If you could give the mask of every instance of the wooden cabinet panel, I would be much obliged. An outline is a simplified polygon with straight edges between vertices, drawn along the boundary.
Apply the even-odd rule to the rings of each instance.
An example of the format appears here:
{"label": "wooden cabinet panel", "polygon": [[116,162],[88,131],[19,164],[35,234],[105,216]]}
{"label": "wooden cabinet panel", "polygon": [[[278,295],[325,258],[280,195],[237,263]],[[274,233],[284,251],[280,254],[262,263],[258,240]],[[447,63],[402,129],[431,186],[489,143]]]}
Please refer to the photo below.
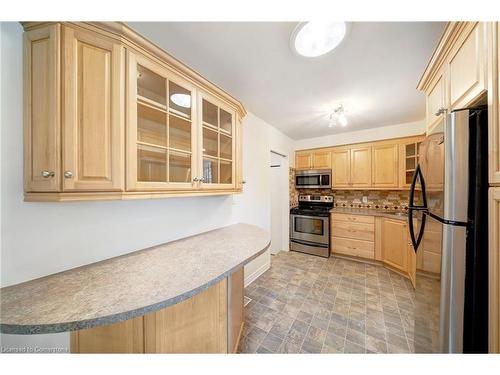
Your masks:
{"label": "wooden cabinet panel", "polygon": [[371,147],[362,147],[358,148],[351,148],[350,169],[350,187],[363,188],[370,187],[372,183],[372,160]]}
{"label": "wooden cabinet panel", "polygon": [[384,144],[382,145],[374,145],[372,148],[372,179],[373,181],[372,186],[382,188],[396,188],[399,186],[398,173],[398,144]]}
{"label": "wooden cabinet panel", "polygon": [[465,26],[466,30],[451,55],[448,64],[449,77],[448,81],[449,85],[449,93],[451,109],[455,109],[465,107],[469,105],[486,89],[485,72],[485,65],[486,48],[484,34],[485,31],[483,23],[476,23],[472,27],[473,23],[469,23]]}
{"label": "wooden cabinet panel", "polygon": [[235,353],[237,352],[238,344],[241,336],[244,320],[244,268],[242,267],[228,277],[228,352]]}
{"label": "wooden cabinet panel", "polygon": [[429,91],[426,92],[426,128],[428,132],[442,120],[446,113],[440,113],[442,109],[446,109],[445,77],[442,68],[437,74],[436,78],[431,85]]}
{"label": "wooden cabinet panel", "polygon": [[331,152],[329,151],[316,151],[318,152],[313,152],[312,157],[312,165],[313,169],[331,169],[332,165],[331,158]]}
{"label": "wooden cabinet panel", "polygon": [[350,163],[351,158],[350,149],[344,150],[334,150],[331,155],[332,159],[332,188],[344,188],[350,186]]}
{"label": "wooden cabinet panel", "polygon": [[331,236],[350,238],[363,240],[370,241],[374,241],[374,224],[359,223],[353,222],[332,220],[331,229]]}
{"label": "wooden cabinet panel", "polygon": [[488,73],[489,77],[488,82],[488,124],[489,158],[489,181],[491,185],[500,186],[500,98],[500,45],[499,41],[500,31],[500,22],[488,23],[489,29],[488,48],[490,53],[488,55]]}
{"label": "wooden cabinet panel", "polygon": [[493,353],[500,353],[500,188],[496,187],[489,188],[489,278],[489,351]]}
{"label": "wooden cabinet panel", "polygon": [[312,154],[309,152],[305,153],[297,153],[296,156],[296,163],[295,168],[298,169],[311,169],[312,167]]}
{"label": "wooden cabinet panel", "polygon": [[52,25],[24,33],[24,191],[29,192],[41,192],[60,191],[61,185],[60,148],[60,25]]}
{"label": "wooden cabinet panel", "polygon": [[383,262],[405,273],[407,272],[407,227],[406,222],[390,219],[384,219],[382,226],[382,252]]}
{"label": "wooden cabinet panel", "polygon": [[346,214],[336,213],[332,213],[332,220],[359,223],[365,223],[372,224],[376,221],[374,216],[364,215]]}
{"label": "wooden cabinet panel", "polygon": [[417,257],[412,244],[409,240],[407,247],[408,270],[408,276],[414,288],[416,287],[416,267]]}
{"label": "wooden cabinet panel", "polygon": [[64,54],[63,58],[64,74],[63,165],[64,174],[63,187],[64,191],[79,190],[123,190],[124,182],[124,50],[120,43],[103,37],[96,37],[93,33],[64,26],[63,31]]}
{"label": "wooden cabinet panel", "polygon": [[143,316],[127,320],[117,323],[71,332],[71,353],[144,353]]}
{"label": "wooden cabinet panel", "polygon": [[367,241],[331,236],[331,251],[335,253],[358,257],[361,257],[370,259],[374,259],[374,241]]}

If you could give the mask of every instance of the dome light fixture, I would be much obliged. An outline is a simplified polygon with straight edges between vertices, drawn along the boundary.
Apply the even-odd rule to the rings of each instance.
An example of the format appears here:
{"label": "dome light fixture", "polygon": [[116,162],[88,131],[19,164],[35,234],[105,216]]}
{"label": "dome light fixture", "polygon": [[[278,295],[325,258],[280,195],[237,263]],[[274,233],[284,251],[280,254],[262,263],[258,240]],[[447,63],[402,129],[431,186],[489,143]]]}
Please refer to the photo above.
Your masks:
{"label": "dome light fixture", "polygon": [[170,100],[176,105],[180,107],[187,108],[191,108],[191,96],[187,94],[177,93],[170,95]]}
{"label": "dome light fixture", "polygon": [[308,22],[299,23],[292,34],[290,42],[293,51],[302,56],[309,57],[317,57],[325,54],[333,50],[342,42],[346,35],[348,30],[348,24],[345,22],[321,21],[312,21]]}

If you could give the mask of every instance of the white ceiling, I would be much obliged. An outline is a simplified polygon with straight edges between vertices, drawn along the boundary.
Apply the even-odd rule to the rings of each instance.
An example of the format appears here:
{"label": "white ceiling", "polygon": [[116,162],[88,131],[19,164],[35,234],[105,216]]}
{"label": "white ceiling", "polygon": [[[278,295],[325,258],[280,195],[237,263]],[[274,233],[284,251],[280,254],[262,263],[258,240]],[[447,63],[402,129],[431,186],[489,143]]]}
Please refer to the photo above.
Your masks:
{"label": "white ceiling", "polygon": [[[415,121],[423,119],[425,110],[424,96],[416,90],[417,83],[439,39],[445,24],[440,22],[413,22],[389,23],[355,22],[343,43],[331,53],[318,58],[306,58],[295,55],[289,47],[289,38],[297,23],[281,22],[131,22],[129,25],[241,101],[247,109],[295,139],[310,138],[347,131],[357,130]],[[329,113],[337,104],[344,104],[349,122],[346,128],[328,128]]]}

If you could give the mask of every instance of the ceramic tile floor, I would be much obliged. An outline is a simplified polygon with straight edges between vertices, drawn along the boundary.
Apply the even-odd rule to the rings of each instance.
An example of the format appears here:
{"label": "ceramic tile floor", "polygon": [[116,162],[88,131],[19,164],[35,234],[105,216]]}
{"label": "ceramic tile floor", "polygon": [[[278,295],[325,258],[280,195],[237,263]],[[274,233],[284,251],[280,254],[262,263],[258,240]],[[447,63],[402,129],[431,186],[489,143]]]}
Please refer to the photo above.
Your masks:
{"label": "ceramic tile floor", "polygon": [[[281,252],[271,258],[271,268],[245,289],[245,294],[253,300],[245,307],[245,321],[239,348],[239,353],[398,353],[431,352],[436,343],[436,300],[439,296],[439,282],[430,279],[425,281],[423,290],[435,297],[419,298],[408,280],[395,273],[377,265],[371,265],[333,257],[327,259],[294,252]],[[420,299],[429,314],[435,314],[432,318],[425,318],[415,321],[414,314]]]}

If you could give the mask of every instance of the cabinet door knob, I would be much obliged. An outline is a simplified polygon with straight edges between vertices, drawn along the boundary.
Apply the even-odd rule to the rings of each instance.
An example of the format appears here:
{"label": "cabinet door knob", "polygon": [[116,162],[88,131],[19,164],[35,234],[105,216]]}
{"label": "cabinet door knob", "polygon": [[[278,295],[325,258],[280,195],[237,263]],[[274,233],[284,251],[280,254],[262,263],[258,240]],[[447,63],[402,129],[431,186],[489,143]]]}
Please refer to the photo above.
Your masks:
{"label": "cabinet door knob", "polygon": [[193,177],[193,182],[198,182],[199,180],[199,179],[195,177],[194,179]]}
{"label": "cabinet door knob", "polygon": [[53,177],[55,176],[55,172],[51,171],[44,170],[41,172],[41,176],[44,178],[48,178]]}
{"label": "cabinet door knob", "polygon": [[445,113],[446,112],[446,108],[442,107],[440,107],[435,114],[436,116],[440,116],[440,115]]}
{"label": "cabinet door knob", "polygon": [[245,184],[246,184],[246,181],[244,180],[240,183]]}
{"label": "cabinet door knob", "polygon": [[205,181],[204,177],[203,177],[199,178],[200,183],[201,182],[204,182]]}
{"label": "cabinet door knob", "polygon": [[65,171],[64,173],[64,177],[70,179],[68,178],[73,178],[73,173],[70,171]]}

